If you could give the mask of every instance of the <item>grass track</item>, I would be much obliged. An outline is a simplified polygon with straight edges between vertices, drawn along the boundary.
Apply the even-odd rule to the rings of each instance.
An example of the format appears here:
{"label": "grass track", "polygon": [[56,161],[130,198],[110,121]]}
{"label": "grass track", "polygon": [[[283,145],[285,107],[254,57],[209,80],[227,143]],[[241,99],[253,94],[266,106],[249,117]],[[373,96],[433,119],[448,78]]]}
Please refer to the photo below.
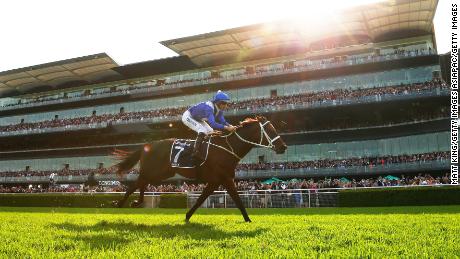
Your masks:
{"label": "grass track", "polygon": [[428,257],[460,257],[459,243],[460,239],[460,206],[428,206],[422,207],[360,208],[282,209],[258,209],[248,210],[253,223],[244,223],[239,211],[234,209],[199,209],[188,225],[183,222],[186,210],[160,209],[89,209],[67,208],[0,208],[0,257],[4,258],[47,257],[71,258],[78,257],[95,257],[99,258],[116,257],[166,257],[171,258],[212,257],[283,257],[295,258],[304,257]]}

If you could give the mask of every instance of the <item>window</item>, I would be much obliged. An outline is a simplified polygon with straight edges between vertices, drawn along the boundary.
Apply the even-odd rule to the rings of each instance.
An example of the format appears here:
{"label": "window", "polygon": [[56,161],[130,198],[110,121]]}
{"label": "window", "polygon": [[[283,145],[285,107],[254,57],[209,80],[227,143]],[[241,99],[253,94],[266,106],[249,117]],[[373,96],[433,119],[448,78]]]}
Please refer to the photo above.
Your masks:
{"label": "window", "polygon": [[258,155],[258,159],[259,163],[265,163],[265,156],[264,155],[260,155],[259,157]]}

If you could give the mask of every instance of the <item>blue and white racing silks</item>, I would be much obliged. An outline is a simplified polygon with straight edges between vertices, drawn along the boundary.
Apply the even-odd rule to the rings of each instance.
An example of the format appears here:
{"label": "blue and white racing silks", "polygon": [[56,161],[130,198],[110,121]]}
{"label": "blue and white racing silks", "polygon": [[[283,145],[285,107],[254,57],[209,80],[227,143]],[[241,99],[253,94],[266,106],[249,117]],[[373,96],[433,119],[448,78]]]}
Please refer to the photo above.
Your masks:
{"label": "blue and white racing silks", "polygon": [[217,106],[214,105],[212,101],[206,101],[208,102],[203,102],[199,103],[196,105],[189,108],[189,111],[193,119],[197,120],[198,121],[207,121],[210,126],[214,129],[218,129],[220,130],[224,129],[224,126],[229,125],[224,118],[223,113],[223,111],[218,109]]}

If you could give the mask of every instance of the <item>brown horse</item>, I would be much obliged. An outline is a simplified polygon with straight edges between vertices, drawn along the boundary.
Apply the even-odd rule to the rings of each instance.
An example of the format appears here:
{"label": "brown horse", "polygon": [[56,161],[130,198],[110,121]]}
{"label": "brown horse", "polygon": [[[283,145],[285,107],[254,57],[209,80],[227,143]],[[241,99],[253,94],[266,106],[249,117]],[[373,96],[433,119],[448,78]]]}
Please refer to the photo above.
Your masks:
{"label": "brown horse", "polygon": [[259,146],[273,149],[278,154],[284,153],[287,147],[285,143],[280,137],[271,123],[264,117],[258,115],[255,119],[249,118],[240,123],[236,131],[224,136],[211,137],[210,144],[206,161],[198,167],[192,168],[182,168],[172,167],[170,161],[171,147],[175,139],[168,139],[156,141],[145,145],[143,149],[130,153],[118,154],[119,158],[124,160],[116,165],[117,169],[117,174],[121,176],[133,167],[140,160],[139,175],[135,184],[129,187],[126,193],[122,199],[118,201],[113,201],[115,206],[122,207],[127,198],[138,188],[140,189],[140,195],[139,200],[133,202],[132,206],[140,206],[143,202],[145,189],[148,184],[157,185],[166,179],[178,174],[191,179],[199,179],[207,183],[205,188],[195,204],[186,214],[186,221],[187,223],[195,211],[220,185],[224,186],[241,212],[246,222],[250,222],[248,215],[238,194],[234,180],[236,167],[240,160],[255,146]]}

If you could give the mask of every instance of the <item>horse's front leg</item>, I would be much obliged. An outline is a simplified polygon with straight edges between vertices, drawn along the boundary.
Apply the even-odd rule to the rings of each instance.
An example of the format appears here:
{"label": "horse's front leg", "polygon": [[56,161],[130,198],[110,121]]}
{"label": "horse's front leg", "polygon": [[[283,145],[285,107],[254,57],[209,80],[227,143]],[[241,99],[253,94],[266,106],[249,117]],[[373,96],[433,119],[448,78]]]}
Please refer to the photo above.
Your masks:
{"label": "horse's front leg", "polygon": [[231,197],[241,212],[246,222],[251,222],[251,221],[242,202],[242,201],[237,192],[237,190],[234,182],[232,178],[225,178],[224,181],[224,185],[228,192]]}
{"label": "horse's front leg", "polygon": [[217,187],[219,185],[212,183],[208,183],[208,184],[205,188],[195,204],[194,205],[186,214],[186,219],[184,220],[188,223],[191,217],[199,206],[212,194]]}

